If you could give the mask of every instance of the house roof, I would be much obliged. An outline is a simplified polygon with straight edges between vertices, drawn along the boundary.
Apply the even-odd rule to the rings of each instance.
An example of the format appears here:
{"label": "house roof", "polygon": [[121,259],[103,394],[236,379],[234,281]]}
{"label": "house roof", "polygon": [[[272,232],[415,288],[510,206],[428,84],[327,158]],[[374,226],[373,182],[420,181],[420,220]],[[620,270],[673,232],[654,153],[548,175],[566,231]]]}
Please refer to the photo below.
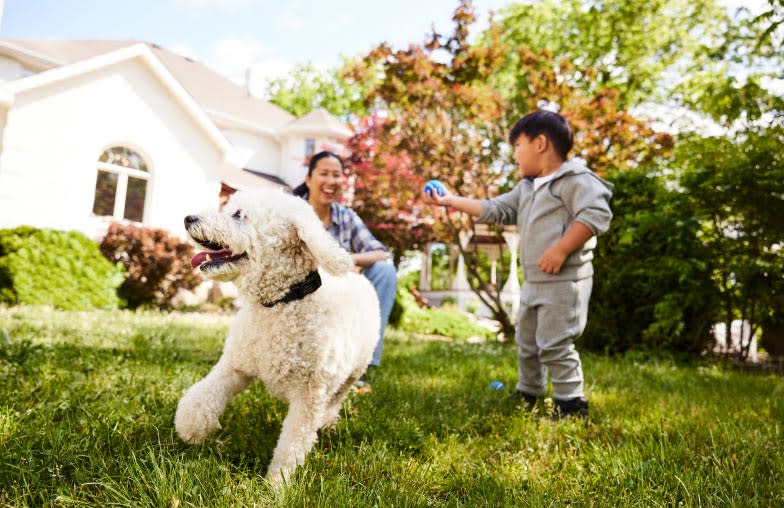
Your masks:
{"label": "house roof", "polygon": [[279,107],[250,95],[244,87],[238,85],[199,62],[143,41],[129,40],[67,40],[45,39],[0,39],[0,54],[7,54],[20,60],[34,70],[39,71],[70,64],[137,44],[145,44],[169,72],[205,112],[216,122],[240,125],[273,134],[291,123],[295,117]]}
{"label": "house roof", "polygon": [[[49,65],[48,70],[23,78],[11,81],[0,83],[0,105],[10,107],[14,102],[17,94],[51,84],[67,80],[77,76],[132,60],[137,60],[143,63],[146,68],[194,121],[211,142],[217,147],[223,157],[221,166],[226,168],[239,167],[235,150],[195,101],[186,91],[181,84],[153,54],[150,47],[145,44],[139,43],[125,47],[121,47],[115,50],[78,60],[70,65]],[[34,57],[42,61],[40,55]]]}
{"label": "house roof", "polygon": [[287,126],[283,128],[283,132],[288,133],[300,133],[304,134],[313,133],[328,133],[338,139],[345,139],[350,137],[354,134],[348,127],[324,109],[318,108],[299,118],[292,120]]}
{"label": "house roof", "polygon": [[275,175],[247,168],[243,168],[243,171],[248,172],[259,177],[277,185],[290,189],[290,185],[281,178]]}
{"label": "house roof", "polygon": [[233,190],[244,190],[265,187],[278,187],[288,191],[292,188],[282,179],[274,175],[246,168],[241,169],[233,169],[222,172],[221,177],[222,182]]}

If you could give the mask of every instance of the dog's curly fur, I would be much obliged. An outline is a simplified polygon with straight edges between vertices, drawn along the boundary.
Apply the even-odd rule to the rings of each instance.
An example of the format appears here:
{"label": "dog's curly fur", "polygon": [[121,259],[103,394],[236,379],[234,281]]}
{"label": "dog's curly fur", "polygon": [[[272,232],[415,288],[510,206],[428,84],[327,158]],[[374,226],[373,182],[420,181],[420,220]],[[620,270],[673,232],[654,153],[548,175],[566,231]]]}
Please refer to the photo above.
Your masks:
{"label": "dog's curly fur", "polygon": [[[260,379],[271,394],[290,404],[266,477],[273,482],[287,481],[297,465],[302,463],[317,438],[317,431],[334,423],[338,418],[342,402],[350,389],[369,364],[379,331],[379,304],[375,291],[366,278],[354,272],[350,257],[326,231],[310,206],[305,200],[277,191],[236,192],[220,212],[214,211],[186,217],[186,228],[193,239],[213,251],[229,248],[201,266],[202,271],[212,279],[235,282],[242,300],[240,309],[230,329],[221,358],[207,376],[189,388],[180,401],[175,416],[175,430],[184,441],[196,444],[220,427],[219,417],[229,401],[255,379]],[[282,299],[292,285],[304,279],[316,268],[321,276],[323,286],[301,299],[268,307],[263,306]]]}

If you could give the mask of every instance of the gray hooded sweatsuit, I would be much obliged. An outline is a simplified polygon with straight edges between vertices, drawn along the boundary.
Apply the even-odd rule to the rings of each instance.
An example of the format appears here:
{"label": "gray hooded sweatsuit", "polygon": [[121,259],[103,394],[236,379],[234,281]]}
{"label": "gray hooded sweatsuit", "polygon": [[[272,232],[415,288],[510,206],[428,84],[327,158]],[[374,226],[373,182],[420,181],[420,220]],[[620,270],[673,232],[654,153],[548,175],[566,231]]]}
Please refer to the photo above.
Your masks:
{"label": "gray hooded sweatsuit", "polygon": [[[517,389],[530,395],[543,396],[547,389],[545,367],[549,370],[555,399],[565,400],[584,396],[583,377],[580,358],[574,344],[585,328],[593,274],[592,260],[597,236],[607,231],[612,217],[609,205],[612,185],[598,177],[579,160],[572,159],[563,163],[555,173],[541,179],[523,179],[512,191],[492,199],[484,200],[478,221],[506,225],[517,224],[520,236],[520,254],[525,279],[521,294],[516,337],[519,371]],[[539,270],[538,263],[545,250],[555,244],[575,221],[579,221],[590,229],[594,236],[567,257],[558,274],[548,274]]]}

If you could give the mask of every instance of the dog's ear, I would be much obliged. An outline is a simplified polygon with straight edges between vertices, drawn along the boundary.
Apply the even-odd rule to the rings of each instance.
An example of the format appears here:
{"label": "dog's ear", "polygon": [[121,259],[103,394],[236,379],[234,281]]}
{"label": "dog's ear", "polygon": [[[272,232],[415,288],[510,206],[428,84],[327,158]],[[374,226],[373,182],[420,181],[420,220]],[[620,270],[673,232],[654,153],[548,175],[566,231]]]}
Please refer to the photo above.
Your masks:
{"label": "dog's ear", "polygon": [[316,260],[319,265],[332,275],[343,275],[353,270],[354,266],[350,254],[338,244],[335,240],[324,228],[312,208],[308,204],[306,209],[295,215],[294,224],[299,237]]}

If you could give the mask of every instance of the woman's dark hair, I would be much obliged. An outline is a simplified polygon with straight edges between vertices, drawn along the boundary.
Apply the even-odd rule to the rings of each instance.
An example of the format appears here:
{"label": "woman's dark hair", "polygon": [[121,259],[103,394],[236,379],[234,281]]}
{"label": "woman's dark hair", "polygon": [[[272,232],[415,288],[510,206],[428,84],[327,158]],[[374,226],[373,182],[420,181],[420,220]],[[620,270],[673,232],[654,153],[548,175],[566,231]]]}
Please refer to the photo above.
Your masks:
{"label": "woman's dark hair", "polygon": [[[308,165],[308,171],[307,175],[311,176],[313,171],[320,160],[328,157],[332,157],[338,160],[342,168],[345,168],[342,160],[336,153],[329,151],[321,151],[310,158]],[[309,190],[305,182],[303,182],[292,191],[295,196],[304,197],[308,195]]]}
{"label": "woman's dark hair", "polygon": [[567,160],[567,156],[573,145],[573,133],[568,123],[564,117],[557,113],[541,109],[527,114],[517,121],[510,133],[509,142],[513,145],[523,133],[531,141],[541,134],[545,135],[553,145],[556,151],[563,160]]}

